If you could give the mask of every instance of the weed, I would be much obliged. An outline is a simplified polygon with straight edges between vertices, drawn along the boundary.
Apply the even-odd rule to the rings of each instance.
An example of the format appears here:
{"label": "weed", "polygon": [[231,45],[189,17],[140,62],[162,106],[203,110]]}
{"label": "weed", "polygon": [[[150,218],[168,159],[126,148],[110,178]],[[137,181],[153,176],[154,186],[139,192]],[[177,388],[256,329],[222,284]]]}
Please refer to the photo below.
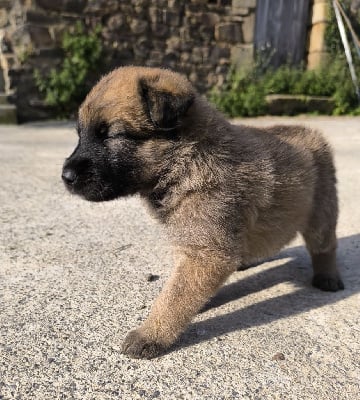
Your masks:
{"label": "weed", "polygon": [[91,33],[86,33],[84,25],[78,21],[72,32],[66,32],[63,37],[62,44],[62,48],[64,52],[64,57],[60,69],[51,69],[50,74],[44,78],[39,70],[35,70],[34,74],[35,82],[40,92],[45,95],[45,103],[50,106],[53,106],[57,111],[59,117],[68,117],[84,98],[90,87],[87,81],[89,74],[97,68],[100,62],[102,51],[102,46],[100,36],[101,30],[99,26]]}
{"label": "weed", "polygon": [[240,116],[254,116],[266,114],[266,107],[265,96],[269,94],[283,94],[313,96],[329,96],[334,100],[335,106],[333,113],[337,115],[348,114],[360,114],[360,110],[358,101],[345,60],[339,57],[326,66],[317,70],[304,70],[300,67],[282,66],[275,70],[270,68],[259,74],[260,68],[255,66],[252,70],[242,71],[231,70],[226,84],[221,91],[213,90],[210,94],[210,100],[221,110],[231,117]]}

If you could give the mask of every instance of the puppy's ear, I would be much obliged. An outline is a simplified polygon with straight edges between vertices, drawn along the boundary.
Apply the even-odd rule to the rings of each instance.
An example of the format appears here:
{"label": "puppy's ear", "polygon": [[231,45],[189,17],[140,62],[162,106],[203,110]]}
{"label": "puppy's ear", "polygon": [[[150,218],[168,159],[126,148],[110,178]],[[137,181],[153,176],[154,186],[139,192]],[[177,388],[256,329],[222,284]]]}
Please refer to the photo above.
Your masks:
{"label": "puppy's ear", "polygon": [[171,90],[171,88],[164,88],[160,77],[155,78],[144,78],[140,80],[140,90],[146,112],[155,128],[162,131],[173,130],[179,126],[181,118],[193,103],[195,97],[193,92],[188,90]]}

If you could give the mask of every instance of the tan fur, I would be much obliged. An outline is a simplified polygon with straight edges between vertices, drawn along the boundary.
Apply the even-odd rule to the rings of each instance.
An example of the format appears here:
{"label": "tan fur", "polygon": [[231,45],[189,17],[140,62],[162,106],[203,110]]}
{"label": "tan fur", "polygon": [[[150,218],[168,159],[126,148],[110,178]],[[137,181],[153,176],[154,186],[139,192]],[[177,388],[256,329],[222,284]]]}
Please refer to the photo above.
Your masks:
{"label": "tan fur", "polygon": [[[123,352],[133,357],[154,357],[174,342],[199,310],[233,271],[254,261],[276,253],[300,232],[304,237],[313,260],[314,272],[314,284],[324,290],[337,290],[343,288],[335,263],[337,207],[334,167],[330,147],[319,133],[301,126],[276,126],[264,129],[232,125],[197,93],[185,78],[169,70],[131,67],[117,69],[102,79],[92,90],[79,111],[79,122],[86,127],[104,121],[110,126],[107,135],[111,138],[115,131],[126,126],[142,139],[136,145],[135,155],[141,164],[140,184],[139,192],[153,215],[166,225],[175,256],[175,268],[170,279],[154,304],[148,318],[141,327],[129,333],[124,343]],[[172,110],[183,107],[172,130],[159,130],[154,121],[162,110],[168,110],[168,100]],[[119,151],[120,143],[110,140],[111,152]],[[150,93],[142,95],[140,81]],[[149,96],[144,104],[144,95]]]}

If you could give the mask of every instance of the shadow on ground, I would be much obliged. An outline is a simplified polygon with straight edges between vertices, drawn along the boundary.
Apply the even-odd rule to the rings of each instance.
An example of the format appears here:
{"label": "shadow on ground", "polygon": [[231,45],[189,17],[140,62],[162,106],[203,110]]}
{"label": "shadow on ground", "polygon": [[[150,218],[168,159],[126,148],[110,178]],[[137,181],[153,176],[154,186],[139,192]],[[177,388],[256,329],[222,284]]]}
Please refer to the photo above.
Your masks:
{"label": "shadow on ground", "polygon": [[[357,260],[360,260],[360,234],[338,239],[338,261],[345,286],[345,290],[336,292],[324,292],[311,286],[311,276],[310,259],[304,246],[300,246],[284,250],[275,258],[270,261],[284,259],[285,263],[258,273],[244,279],[241,278],[241,272],[237,272],[239,280],[223,287],[211,301],[204,307],[203,314],[212,309],[217,308],[253,293],[264,290],[281,283],[290,282],[296,286],[296,291],[265,300],[223,315],[217,316],[192,324],[174,350],[194,345],[231,332],[262,325],[327,305],[335,303],[354,295],[360,291],[360,271]],[[201,332],[200,336],[197,332]]]}

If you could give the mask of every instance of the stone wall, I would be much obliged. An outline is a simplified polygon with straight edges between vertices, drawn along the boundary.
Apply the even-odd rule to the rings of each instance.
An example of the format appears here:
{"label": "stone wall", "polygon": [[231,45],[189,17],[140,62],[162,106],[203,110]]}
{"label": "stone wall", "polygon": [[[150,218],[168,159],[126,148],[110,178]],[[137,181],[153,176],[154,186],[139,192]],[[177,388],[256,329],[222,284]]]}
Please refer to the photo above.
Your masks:
{"label": "stone wall", "polygon": [[102,35],[105,51],[103,71],[99,71],[99,75],[121,65],[140,65],[169,67],[186,74],[197,87],[200,92],[205,92],[214,86],[222,84],[232,63],[239,65],[247,64],[253,59],[253,46],[256,0],[194,0],[188,1],[170,0],[0,0],[0,38],[1,42],[0,61],[4,81],[3,88],[17,106],[19,121],[49,118],[53,111],[45,105],[34,84],[33,73],[36,68],[40,69],[44,74],[61,63],[62,55],[60,46],[63,33],[81,19],[90,30],[99,23],[103,26]]}
{"label": "stone wall", "polygon": [[[255,22],[257,0],[43,0],[0,0],[0,94],[6,92],[8,100],[16,105],[19,122],[30,120],[45,119],[54,116],[54,111],[45,104],[34,83],[34,70],[38,69],[46,76],[51,68],[60,66],[62,59],[61,42],[64,32],[69,30],[78,21],[82,21],[90,31],[99,23],[102,27],[102,39],[104,47],[103,67],[94,79],[120,65],[140,65],[168,67],[187,75],[201,93],[205,93],[213,87],[222,85],[232,64],[241,67],[249,65],[253,62]],[[308,68],[315,68],[321,65],[327,58],[324,35],[328,18],[328,8],[331,0],[312,0],[311,5],[312,9],[308,35],[307,62]],[[352,0],[353,9],[359,10],[359,0]]]}

